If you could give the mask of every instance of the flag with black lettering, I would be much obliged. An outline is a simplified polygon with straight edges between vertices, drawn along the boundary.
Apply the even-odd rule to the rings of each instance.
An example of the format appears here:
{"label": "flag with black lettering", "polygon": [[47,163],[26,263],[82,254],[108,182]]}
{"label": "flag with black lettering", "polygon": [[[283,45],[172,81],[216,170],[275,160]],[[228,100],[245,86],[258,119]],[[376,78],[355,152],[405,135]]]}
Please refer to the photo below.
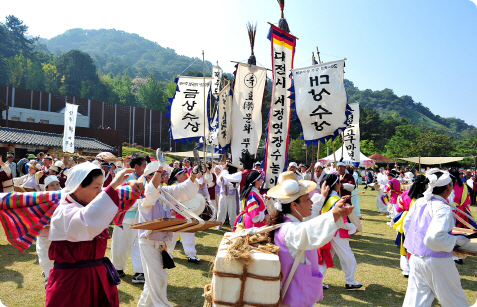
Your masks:
{"label": "flag with black lettering", "polygon": [[240,159],[243,151],[248,150],[250,154],[254,155],[257,151],[261,137],[262,131],[262,119],[261,112],[266,79],[266,69],[254,65],[242,64],[238,64],[235,79],[235,83],[232,103],[231,128],[231,141],[232,163],[237,166],[241,166]]}
{"label": "flag with black lettering", "polygon": [[232,92],[230,88],[230,83],[222,89],[222,91],[218,94],[217,109],[218,114],[217,133],[218,143],[220,149],[228,148],[230,144],[231,136],[231,117],[232,103],[233,97]]}
{"label": "flag with black lettering", "polygon": [[347,126],[343,134],[343,144],[348,153],[351,161],[359,165],[360,161],[360,140],[359,117],[359,104],[357,103],[348,104],[351,113],[348,114],[347,121]]}
{"label": "flag with black lettering", "polygon": [[221,68],[215,67],[213,67],[212,70],[213,83],[212,84],[212,95],[213,93],[214,97],[218,97],[220,90],[220,85],[222,77],[223,72]]}
{"label": "flag with black lettering", "polygon": [[75,130],[77,115],[78,105],[71,104],[67,102],[64,111],[64,126],[63,141],[62,148],[64,152],[74,153]]}
{"label": "flag with black lettering", "polygon": [[296,113],[301,125],[304,140],[307,145],[315,144],[319,141],[325,141],[329,139],[333,139],[346,129],[347,123],[347,99],[344,84],[344,60],[330,62],[292,70],[294,86],[292,96],[295,102]]}
{"label": "flag with black lettering", "polygon": [[[170,112],[165,115],[170,116],[171,122],[171,139],[175,140],[190,141],[198,140],[205,135],[207,136],[209,128],[207,112],[207,104],[204,103],[209,96],[212,80],[212,78],[205,78],[205,85],[203,77],[183,77],[179,76],[175,81],[177,85],[175,96],[169,99],[170,105]],[[204,124],[205,126],[205,134],[204,131]]]}
{"label": "flag with black lettering", "polygon": [[290,127],[291,109],[290,88],[292,84],[290,75],[290,71],[293,67],[296,37],[279,28],[272,25],[268,37],[271,41],[272,51],[273,83],[266,140],[264,169],[266,176],[264,187],[266,189],[273,187],[278,183],[279,174],[284,171],[287,164],[288,147],[290,142]]}

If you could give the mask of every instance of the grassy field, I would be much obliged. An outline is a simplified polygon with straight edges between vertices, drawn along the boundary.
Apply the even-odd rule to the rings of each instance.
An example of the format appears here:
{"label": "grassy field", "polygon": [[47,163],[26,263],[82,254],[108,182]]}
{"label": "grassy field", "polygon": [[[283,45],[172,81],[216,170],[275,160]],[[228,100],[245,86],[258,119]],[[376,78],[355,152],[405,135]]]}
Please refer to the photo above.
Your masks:
{"label": "grassy field", "polygon": [[[362,289],[349,291],[344,289],[344,275],[340,268],[338,260],[335,256],[335,267],[328,270],[324,282],[330,285],[330,289],[326,291],[324,300],[314,306],[402,306],[408,280],[400,274],[398,249],[394,244],[396,232],[384,223],[388,220],[383,216],[376,213],[375,202],[376,192],[368,191],[360,196],[364,232],[356,235],[351,240],[351,246],[358,262],[358,268],[355,279],[365,285]],[[35,251],[35,245],[23,254],[7,242],[3,232],[0,236],[0,301],[8,307],[19,306],[44,306],[45,293],[41,271]],[[168,297],[173,306],[190,307],[203,307],[203,287],[211,281],[209,269],[224,231],[207,230],[196,234],[197,252],[203,263],[197,265],[188,262],[179,243],[174,253],[176,268],[169,270]],[[477,277],[473,276],[477,269],[477,258],[469,257],[464,260],[464,266],[458,266],[461,277],[462,286],[471,304],[477,300]],[[122,306],[136,306],[143,286],[131,283],[132,269],[129,261],[126,277],[118,287]],[[439,306],[436,302],[433,306]],[[223,228],[228,231],[228,227]]]}

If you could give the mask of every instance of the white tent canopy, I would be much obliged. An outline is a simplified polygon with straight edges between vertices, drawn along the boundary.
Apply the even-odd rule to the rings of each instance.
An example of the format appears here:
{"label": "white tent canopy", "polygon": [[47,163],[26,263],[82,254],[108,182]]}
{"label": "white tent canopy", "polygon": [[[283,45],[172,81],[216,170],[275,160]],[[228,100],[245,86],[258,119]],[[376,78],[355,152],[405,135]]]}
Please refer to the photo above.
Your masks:
{"label": "white tent canopy", "polygon": [[[348,150],[342,150],[341,146],[339,149],[335,151],[336,160],[338,163],[341,159],[342,155],[343,152],[343,162],[347,164],[352,164],[352,161],[348,154]],[[360,165],[363,165],[368,166],[374,164],[373,160],[367,157],[362,153],[360,151]],[[334,162],[335,162],[335,158],[333,154],[332,154],[327,157],[318,159],[321,161]]]}
{"label": "white tent canopy", "polygon": [[[188,151],[184,152],[166,152],[163,154],[170,155],[178,156],[182,157],[191,158],[195,157],[193,151]],[[223,155],[219,154],[215,153],[217,154],[213,154],[214,159],[219,158]],[[201,158],[202,160],[203,156],[203,152],[201,151],[199,151],[199,155]],[[211,155],[210,153],[207,153],[207,160],[209,160]]]}
{"label": "white tent canopy", "polygon": [[463,157],[412,157],[408,158],[398,158],[401,160],[410,161],[408,162],[418,163],[426,165],[432,165],[443,164],[462,160],[465,158]]}

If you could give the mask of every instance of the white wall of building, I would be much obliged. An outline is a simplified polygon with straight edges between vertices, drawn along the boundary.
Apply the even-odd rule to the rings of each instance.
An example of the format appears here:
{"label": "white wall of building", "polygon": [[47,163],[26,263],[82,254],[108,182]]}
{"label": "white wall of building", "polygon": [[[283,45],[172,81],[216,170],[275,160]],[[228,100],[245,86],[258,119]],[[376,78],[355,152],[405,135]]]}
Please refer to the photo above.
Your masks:
{"label": "white wall of building", "polygon": [[[51,112],[12,107],[9,107],[8,114],[8,120],[12,121],[29,122],[39,123],[41,119],[45,123],[56,125],[64,125],[64,113]],[[76,123],[76,127],[84,127],[89,128],[90,121],[88,116],[80,115],[78,112]],[[3,118],[5,118],[6,111],[2,111]]]}

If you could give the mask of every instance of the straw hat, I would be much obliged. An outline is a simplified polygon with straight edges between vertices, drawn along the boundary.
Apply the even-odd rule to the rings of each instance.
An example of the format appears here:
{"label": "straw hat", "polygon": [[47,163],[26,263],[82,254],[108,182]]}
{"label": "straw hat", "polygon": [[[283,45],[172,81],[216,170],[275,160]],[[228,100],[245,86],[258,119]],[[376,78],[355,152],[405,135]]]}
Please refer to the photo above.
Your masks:
{"label": "straw hat", "polygon": [[316,188],[316,183],[308,180],[297,180],[295,175],[292,171],[288,171],[281,174],[281,183],[270,189],[267,193],[268,196],[274,198],[281,200],[294,200],[310,192]]}

